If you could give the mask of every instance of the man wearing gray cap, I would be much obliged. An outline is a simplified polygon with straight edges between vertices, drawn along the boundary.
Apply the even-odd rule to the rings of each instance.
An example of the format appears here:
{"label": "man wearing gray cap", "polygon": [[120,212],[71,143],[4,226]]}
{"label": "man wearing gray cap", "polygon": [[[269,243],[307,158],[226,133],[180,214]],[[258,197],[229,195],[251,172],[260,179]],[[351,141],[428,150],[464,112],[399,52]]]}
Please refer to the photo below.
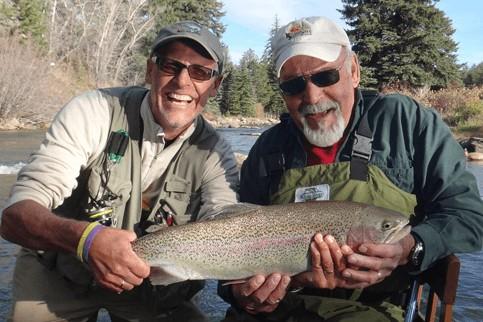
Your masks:
{"label": "man wearing gray cap", "polygon": [[313,200],[347,200],[371,204],[397,211],[408,216],[412,226],[411,233],[396,244],[338,245],[332,236],[315,234],[310,250],[309,271],[292,277],[281,272],[267,276],[257,275],[244,282],[219,287],[219,294],[233,305],[227,313],[226,321],[386,321],[403,320],[404,313],[402,309],[410,277],[428,268],[437,260],[452,253],[475,251],[482,249],[483,223],[483,203],[479,196],[475,178],[466,169],[462,150],[438,115],[408,97],[396,94],[386,95],[362,91],[358,88],[360,77],[358,62],[345,31],[327,18],[311,17],[294,21],[279,29],[272,41],[272,49],[279,86],[289,113],[281,117],[281,123],[263,133],[254,145],[242,167],[240,182],[240,201],[258,204],[280,204]]}
{"label": "man wearing gray cap", "polygon": [[204,285],[199,281],[174,284],[164,287],[153,287],[146,278],[150,273],[150,267],[133,252],[131,242],[144,233],[164,227],[215,216],[224,205],[235,203],[238,172],[231,148],[202,117],[201,113],[209,97],[215,96],[222,79],[226,53],[217,38],[206,28],[194,22],[185,21],[162,28],[154,43],[147,64],[146,83],[150,84],[150,90],[140,87],[97,89],[74,98],[56,116],[40,148],[20,172],[2,216],[1,237],[23,246],[18,256],[13,281],[13,306],[10,321],[92,321],[100,308],[106,308],[113,321],[203,321],[204,317],[190,300]]}

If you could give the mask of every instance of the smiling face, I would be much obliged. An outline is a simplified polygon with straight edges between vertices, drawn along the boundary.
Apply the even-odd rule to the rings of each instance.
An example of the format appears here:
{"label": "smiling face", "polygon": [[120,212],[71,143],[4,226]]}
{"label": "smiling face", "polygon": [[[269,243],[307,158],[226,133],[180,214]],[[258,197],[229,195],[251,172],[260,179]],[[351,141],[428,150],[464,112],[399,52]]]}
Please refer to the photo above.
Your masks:
{"label": "smiling face", "polygon": [[[193,80],[189,75],[188,70],[184,67],[177,75],[170,75],[160,70],[152,60],[148,59],[147,66],[146,83],[151,84],[150,101],[150,107],[155,120],[163,128],[166,139],[171,140],[175,138],[188,128],[196,117],[201,113],[209,97],[214,96],[221,81],[221,77],[214,77],[208,80],[204,81]],[[216,62],[196,46],[190,45],[190,42],[175,40],[167,44],[157,51],[158,55],[166,58],[171,59],[188,66],[194,64],[213,69],[217,68]]]}
{"label": "smiling face", "polygon": [[290,96],[283,95],[288,110],[292,118],[310,143],[314,145],[324,147],[333,145],[342,138],[344,131],[350,120],[355,99],[354,90],[359,84],[359,68],[355,54],[347,57],[347,51],[343,48],[337,60],[333,62],[328,62],[309,56],[295,56],[286,61],[282,67],[280,75],[280,82],[304,75],[312,75],[323,70],[339,69],[340,80],[331,86],[319,87],[306,78],[306,87],[300,94]]}

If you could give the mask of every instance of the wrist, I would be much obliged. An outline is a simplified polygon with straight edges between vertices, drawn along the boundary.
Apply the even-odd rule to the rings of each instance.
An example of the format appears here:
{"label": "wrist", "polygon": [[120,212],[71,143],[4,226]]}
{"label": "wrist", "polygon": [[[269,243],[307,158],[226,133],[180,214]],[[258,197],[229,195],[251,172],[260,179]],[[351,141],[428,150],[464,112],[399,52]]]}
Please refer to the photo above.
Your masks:
{"label": "wrist", "polygon": [[96,222],[92,222],[86,226],[79,240],[76,253],[78,258],[81,262],[87,263],[88,259],[89,251],[92,245],[93,240],[98,233],[106,227]]}
{"label": "wrist", "polygon": [[414,244],[411,248],[407,257],[409,271],[419,271],[424,257],[425,247],[424,249],[424,244],[422,240],[417,234],[411,233],[412,239],[414,240]]}

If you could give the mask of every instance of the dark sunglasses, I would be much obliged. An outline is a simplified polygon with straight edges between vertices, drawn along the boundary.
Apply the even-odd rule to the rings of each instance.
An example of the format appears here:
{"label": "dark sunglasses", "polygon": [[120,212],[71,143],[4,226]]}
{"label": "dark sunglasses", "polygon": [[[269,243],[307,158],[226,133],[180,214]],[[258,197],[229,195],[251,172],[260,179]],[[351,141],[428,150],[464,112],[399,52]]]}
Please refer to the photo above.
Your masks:
{"label": "dark sunglasses", "polygon": [[307,83],[309,78],[311,82],[319,87],[324,87],[332,85],[338,82],[340,78],[339,71],[343,64],[335,69],[326,70],[312,74],[304,75],[299,76],[279,83],[279,87],[283,94],[289,96],[297,95],[301,93],[305,90]]}
{"label": "dark sunglasses", "polygon": [[158,56],[154,56],[150,59],[158,66],[159,70],[169,75],[177,75],[185,68],[186,68],[191,79],[199,81],[206,81],[217,75],[219,71],[212,69],[200,65],[194,64],[186,65],[178,61],[169,58]]}

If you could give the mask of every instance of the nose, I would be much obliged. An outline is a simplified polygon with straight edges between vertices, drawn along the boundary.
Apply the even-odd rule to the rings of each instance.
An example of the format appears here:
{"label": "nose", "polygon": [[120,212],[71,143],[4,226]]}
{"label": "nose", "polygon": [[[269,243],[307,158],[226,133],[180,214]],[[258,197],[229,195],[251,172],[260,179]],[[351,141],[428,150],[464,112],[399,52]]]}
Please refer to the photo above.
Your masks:
{"label": "nose", "polygon": [[303,100],[304,104],[309,105],[314,105],[321,101],[321,99],[322,99],[327,96],[323,88],[316,85],[312,83],[311,79],[307,79],[306,87],[303,93]]}
{"label": "nose", "polygon": [[177,83],[179,87],[183,87],[188,85],[191,84],[191,78],[189,75],[188,70],[187,68],[183,68],[173,77],[173,81]]}

